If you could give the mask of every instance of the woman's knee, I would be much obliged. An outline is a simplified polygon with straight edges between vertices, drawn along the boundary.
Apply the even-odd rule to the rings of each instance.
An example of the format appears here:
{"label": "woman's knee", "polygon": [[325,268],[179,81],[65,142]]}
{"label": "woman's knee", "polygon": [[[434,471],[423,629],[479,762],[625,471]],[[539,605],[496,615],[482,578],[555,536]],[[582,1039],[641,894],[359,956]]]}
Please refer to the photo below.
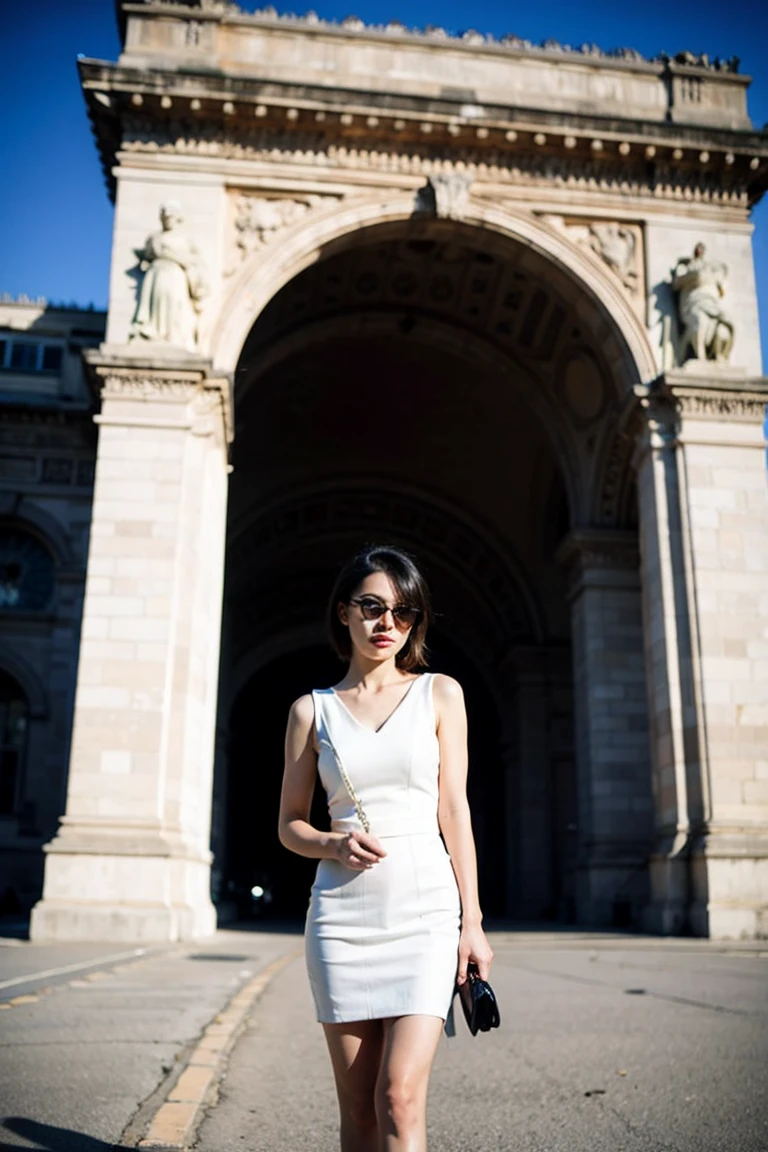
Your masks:
{"label": "woman's knee", "polygon": [[345,1122],[361,1134],[369,1133],[377,1129],[377,1119],[375,1105],[372,1092],[366,1095],[361,1095],[345,1092],[340,1094],[339,1099],[340,1109]]}
{"label": "woman's knee", "polygon": [[376,1109],[379,1116],[379,1122],[386,1121],[389,1128],[398,1134],[407,1132],[419,1126],[422,1120],[423,1094],[410,1081],[391,1078],[379,1085],[376,1102]]}

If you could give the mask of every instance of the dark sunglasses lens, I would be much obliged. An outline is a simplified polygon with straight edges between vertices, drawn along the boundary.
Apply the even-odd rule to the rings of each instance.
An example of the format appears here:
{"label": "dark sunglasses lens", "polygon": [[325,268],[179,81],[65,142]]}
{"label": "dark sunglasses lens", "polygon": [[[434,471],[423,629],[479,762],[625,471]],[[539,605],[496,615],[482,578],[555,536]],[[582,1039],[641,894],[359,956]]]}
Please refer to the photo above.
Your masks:
{"label": "dark sunglasses lens", "polygon": [[378,600],[372,599],[366,599],[364,598],[359,601],[359,605],[364,618],[370,621],[378,619],[383,615],[386,610],[385,606],[381,604]]}
{"label": "dark sunglasses lens", "polygon": [[397,606],[394,610],[394,616],[397,622],[409,627],[414,625],[419,617],[419,611],[417,608],[405,606]]}

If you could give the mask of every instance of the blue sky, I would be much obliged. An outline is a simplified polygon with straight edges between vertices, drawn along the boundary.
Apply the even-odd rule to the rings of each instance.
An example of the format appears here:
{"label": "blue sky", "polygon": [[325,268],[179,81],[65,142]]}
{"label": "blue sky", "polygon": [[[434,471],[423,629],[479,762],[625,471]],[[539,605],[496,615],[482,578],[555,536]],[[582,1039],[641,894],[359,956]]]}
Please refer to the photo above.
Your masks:
{"label": "blue sky", "polygon": [[[0,165],[0,292],[46,296],[50,301],[106,306],[112,213],[79,88],[76,66],[77,54],[114,61],[120,50],[112,0],[19,0],[6,6],[0,22]],[[763,0],[650,0],[628,5],[611,0],[550,0],[549,4],[506,5],[489,0],[409,0],[315,0],[320,16],[338,20],[352,12],[367,22],[384,23],[395,18],[410,26],[437,24],[456,32],[471,27],[498,35],[511,33],[537,42],[551,37],[566,43],[594,42],[606,49],[628,45],[647,55],[685,50],[723,57],[740,56],[742,71],[754,77],[748,101],[753,122],[761,128],[768,120],[768,7]],[[753,212],[764,365],[768,362],[768,198]],[[240,5],[250,11],[257,5],[246,0]]]}

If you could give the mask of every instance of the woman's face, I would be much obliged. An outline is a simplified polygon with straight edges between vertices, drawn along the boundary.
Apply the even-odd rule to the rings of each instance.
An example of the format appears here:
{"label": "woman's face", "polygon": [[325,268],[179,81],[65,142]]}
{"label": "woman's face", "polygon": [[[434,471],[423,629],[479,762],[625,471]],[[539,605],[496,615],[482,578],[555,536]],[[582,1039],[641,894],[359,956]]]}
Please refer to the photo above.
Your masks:
{"label": "woman's face", "polygon": [[[339,603],[338,608],[339,618],[348,628],[353,649],[368,661],[381,662],[395,659],[405,645],[411,632],[411,626],[405,626],[394,618],[390,610],[373,620],[366,620],[358,603]],[[376,572],[366,577],[353,592],[350,600],[372,599],[391,609],[398,606],[401,601],[396,589],[386,573]]]}

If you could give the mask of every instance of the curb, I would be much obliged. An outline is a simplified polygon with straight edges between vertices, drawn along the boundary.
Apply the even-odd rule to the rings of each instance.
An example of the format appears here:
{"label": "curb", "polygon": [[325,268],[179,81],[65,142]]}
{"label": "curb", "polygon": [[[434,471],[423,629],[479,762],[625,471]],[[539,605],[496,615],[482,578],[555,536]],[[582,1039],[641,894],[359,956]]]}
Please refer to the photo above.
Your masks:
{"label": "curb", "polygon": [[155,1152],[185,1152],[189,1147],[206,1105],[210,1103],[213,1089],[220,1079],[226,1059],[240,1033],[248,1012],[275,977],[301,954],[302,947],[298,946],[276,960],[241,988],[207,1027],[191,1053],[184,1069],[155,1113],[143,1138],[128,1146]]}

